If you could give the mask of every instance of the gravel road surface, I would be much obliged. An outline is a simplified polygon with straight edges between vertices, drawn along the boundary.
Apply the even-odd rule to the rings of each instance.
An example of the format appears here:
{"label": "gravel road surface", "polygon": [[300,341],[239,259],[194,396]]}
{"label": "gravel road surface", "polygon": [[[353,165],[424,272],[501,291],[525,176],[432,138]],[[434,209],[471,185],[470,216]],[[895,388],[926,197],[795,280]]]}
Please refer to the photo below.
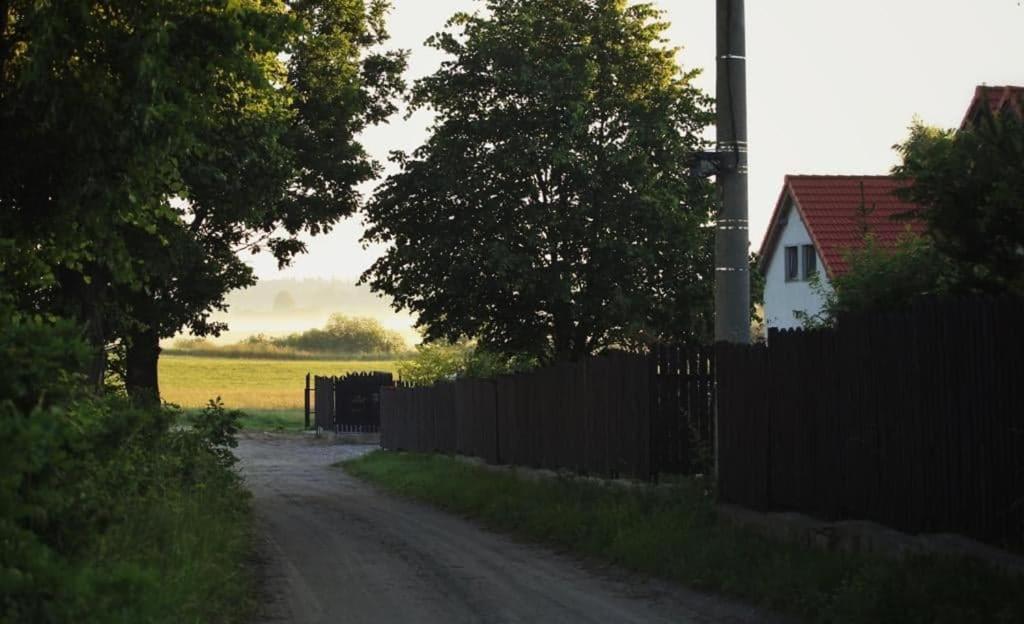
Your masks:
{"label": "gravel road surface", "polygon": [[331,464],[372,451],[374,447],[338,444],[306,437],[248,433],[236,449],[253,499],[263,540],[261,556],[267,604],[260,622],[333,623],[611,623],[769,622],[767,618],[751,608],[607,569],[597,569],[546,549],[520,543],[486,531],[468,521],[388,494],[353,478]]}

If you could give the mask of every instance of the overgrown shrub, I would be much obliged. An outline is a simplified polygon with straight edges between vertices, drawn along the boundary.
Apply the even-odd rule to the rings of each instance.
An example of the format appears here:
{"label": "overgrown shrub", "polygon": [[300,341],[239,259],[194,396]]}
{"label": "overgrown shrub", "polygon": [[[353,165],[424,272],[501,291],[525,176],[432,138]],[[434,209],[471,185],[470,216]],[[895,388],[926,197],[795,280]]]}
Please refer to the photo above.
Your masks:
{"label": "overgrown shrub", "polygon": [[906,306],[921,296],[951,293],[950,275],[953,269],[949,259],[940,254],[928,238],[907,234],[893,247],[884,247],[871,235],[866,236],[863,247],[846,252],[845,256],[849,269],[826,284],[817,274],[812,278],[811,287],[824,303],[822,311],[814,315],[797,311],[797,317],[806,329],[833,325],[841,315],[849,313],[892,311]]}
{"label": "overgrown shrub", "polygon": [[439,381],[461,377],[485,379],[529,370],[538,366],[537,358],[529,356],[507,356],[490,351],[466,341],[457,343],[436,342],[417,345],[414,357],[399,363],[398,372],[402,381],[419,386],[430,385]]}
{"label": "overgrown shrub", "polygon": [[175,351],[193,352],[230,357],[313,357],[321,355],[348,356],[370,355],[377,356],[395,356],[407,351],[406,341],[399,333],[385,328],[377,319],[366,317],[350,317],[340,314],[333,314],[323,328],[316,328],[282,337],[275,337],[262,334],[255,334],[238,343],[220,346],[201,338],[180,338],[175,341],[173,347]]}
{"label": "overgrown shrub", "polygon": [[[119,396],[97,396],[85,391],[77,373],[87,352],[72,325],[56,320],[5,313],[0,315],[0,352],[8,364],[0,369],[0,622],[53,622],[204,621],[227,599],[238,599],[239,589],[224,588],[222,576],[237,580],[233,562],[248,548],[246,499],[230,454],[237,416],[216,403],[196,417],[192,427],[171,427],[181,416],[171,409],[138,410]],[[180,573],[188,566],[210,564],[199,574]],[[199,543],[215,537],[221,544]]]}
{"label": "overgrown shrub", "polygon": [[333,314],[322,331],[316,329],[277,340],[278,344],[308,351],[356,353],[378,353],[385,354],[399,352],[406,349],[405,340],[396,332],[388,330],[376,319],[367,317],[350,317],[340,314]]}

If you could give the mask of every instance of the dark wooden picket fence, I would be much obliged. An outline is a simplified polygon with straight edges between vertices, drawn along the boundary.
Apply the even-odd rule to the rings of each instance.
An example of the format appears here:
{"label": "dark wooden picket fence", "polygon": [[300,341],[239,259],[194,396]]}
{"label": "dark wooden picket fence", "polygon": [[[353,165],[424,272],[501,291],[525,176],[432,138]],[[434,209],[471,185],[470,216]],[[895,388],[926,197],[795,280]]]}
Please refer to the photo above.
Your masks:
{"label": "dark wooden picket fence", "polygon": [[1024,307],[1019,300],[968,300],[964,301],[924,301],[901,313],[842,318],[837,329],[771,333],[767,346],[720,347],[718,355],[719,445],[719,495],[721,500],[760,510],[795,510],[829,519],[868,519],[908,532],[956,532],[997,544],[1024,544],[1024,365]]}
{"label": "dark wooden picket fence", "polygon": [[660,345],[652,349],[650,356],[653,365],[652,408],[654,416],[651,433],[652,451],[656,461],[657,472],[671,474],[711,473],[714,462],[715,411],[715,350],[711,347],[682,347],[675,345]]}
{"label": "dark wooden picket fence", "polygon": [[[341,377],[315,377],[312,391],[314,402],[312,406],[306,400],[306,419],[308,424],[310,413],[314,415],[316,429],[347,433],[359,432],[366,433],[380,431],[380,388],[394,385],[391,373],[372,373],[354,373]],[[309,382],[307,375],[307,387]]]}
{"label": "dark wooden picket fence", "polygon": [[707,469],[713,444],[713,355],[710,349],[688,349],[665,346],[648,355],[616,353],[489,381],[465,379],[424,388],[389,388],[381,391],[382,447],[394,450],[453,453],[479,457],[490,463],[576,471],[581,474],[649,479],[665,473],[691,473]]}

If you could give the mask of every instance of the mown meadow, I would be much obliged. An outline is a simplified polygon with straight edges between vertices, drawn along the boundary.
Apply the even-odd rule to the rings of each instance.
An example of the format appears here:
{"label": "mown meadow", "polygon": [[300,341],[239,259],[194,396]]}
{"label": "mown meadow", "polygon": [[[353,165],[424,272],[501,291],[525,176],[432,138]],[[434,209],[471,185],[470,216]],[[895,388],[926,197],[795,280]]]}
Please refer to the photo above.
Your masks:
{"label": "mown meadow", "polygon": [[191,355],[165,355],[160,358],[159,370],[162,399],[190,411],[202,408],[213,398],[220,397],[227,407],[243,411],[241,426],[246,429],[299,431],[303,427],[304,386],[306,373],[327,376],[340,376],[352,372],[397,372],[398,360],[359,360],[355,359],[335,360],[296,360],[210,357]]}
{"label": "mown meadow", "polygon": [[397,360],[273,360],[165,355],[160,358],[160,378],[162,399],[185,408],[201,408],[211,399],[220,396],[227,407],[246,410],[296,410],[302,408],[305,375],[341,376],[350,372],[396,372]]}

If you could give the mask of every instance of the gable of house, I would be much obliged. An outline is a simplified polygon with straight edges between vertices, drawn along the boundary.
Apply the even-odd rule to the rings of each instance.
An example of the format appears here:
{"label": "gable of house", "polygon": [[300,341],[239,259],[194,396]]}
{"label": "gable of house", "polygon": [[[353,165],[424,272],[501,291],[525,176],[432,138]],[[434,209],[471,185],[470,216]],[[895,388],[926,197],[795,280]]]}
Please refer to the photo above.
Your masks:
{"label": "gable of house", "polygon": [[[762,272],[765,276],[764,291],[764,318],[769,327],[782,329],[799,327],[801,323],[796,313],[803,313],[812,316],[821,312],[824,303],[820,294],[812,285],[811,276],[819,273],[823,260],[814,245],[810,234],[792,198],[787,196],[783,199],[778,217],[777,252],[764,259]],[[828,287],[828,276],[821,276],[822,286]]]}
{"label": "gable of house", "polygon": [[961,130],[977,125],[986,111],[992,114],[1015,114],[1019,117],[1024,116],[1024,87],[1016,86],[982,86],[976,88],[974,96],[961,124]]}
{"label": "gable of house", "polygon": [[922,234],[925,226],[920,220],[906,220],[897,217],[918,208],[896,196],[895,192],[908,184],[889,176],[793,175],[787,177],[760,252],[762,272],[766,272],[767,264],[779,250],[779,240],[785,224],[781,218],[790,204],[805,225],[810,238],[817,250],[827,277],[832,278],[849,270],[846,256],[849,251],[863,246],[866,234],[870,234],[881,246],[892,246],[909,233]]}

